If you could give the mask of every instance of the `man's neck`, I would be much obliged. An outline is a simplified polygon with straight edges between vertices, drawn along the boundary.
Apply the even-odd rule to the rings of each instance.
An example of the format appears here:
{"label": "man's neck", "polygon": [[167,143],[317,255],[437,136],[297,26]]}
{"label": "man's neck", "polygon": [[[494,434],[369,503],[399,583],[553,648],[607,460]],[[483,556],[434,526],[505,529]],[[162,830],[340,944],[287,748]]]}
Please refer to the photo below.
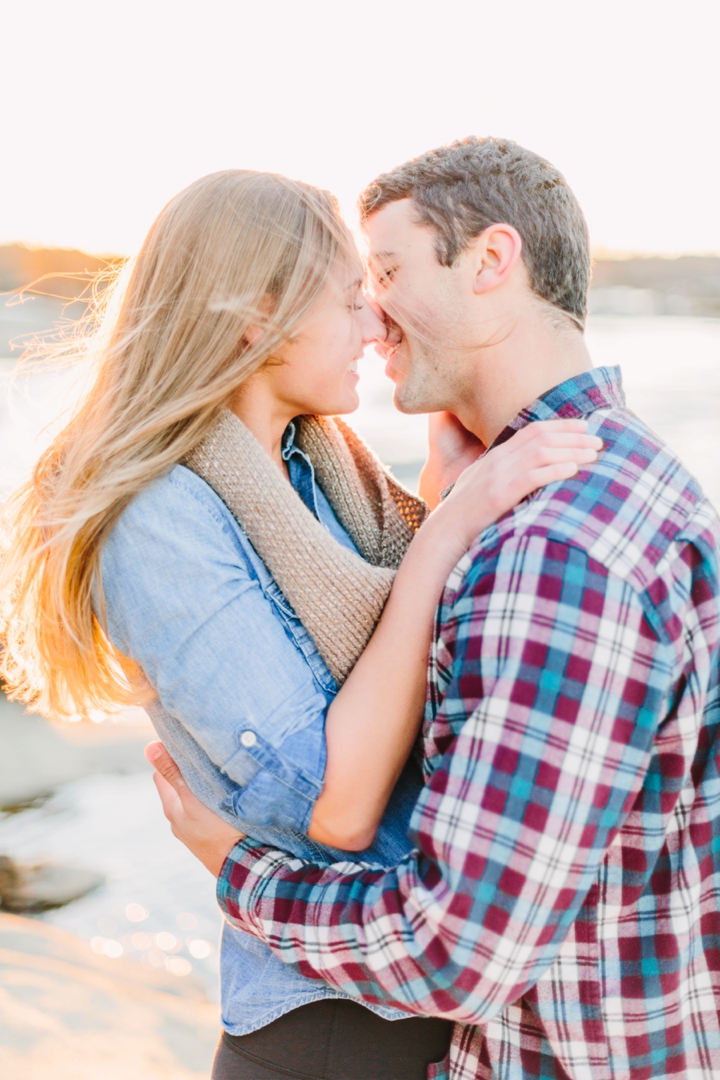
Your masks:
{"label": "man's neck", "polygon": [[488,447],[515,416],[525,407],[564,381],[593,368],[582,333],[572,326],[558,328],[542,313],[536,317],[516,322],[499,343],[486,345],[478,352],[473,365],[471,385],[465,387],[456,412],[463,424]]}

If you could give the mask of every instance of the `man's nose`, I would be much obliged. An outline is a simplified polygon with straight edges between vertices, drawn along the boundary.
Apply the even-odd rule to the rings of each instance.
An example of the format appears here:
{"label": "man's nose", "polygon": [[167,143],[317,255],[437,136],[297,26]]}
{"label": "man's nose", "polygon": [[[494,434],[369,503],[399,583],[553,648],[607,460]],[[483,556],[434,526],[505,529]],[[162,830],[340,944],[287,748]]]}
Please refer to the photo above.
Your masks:
{"label": "man's nose", "polygon": [[393,348],[401,343],[403,335],[400,326],[396,323],[392,317],[386,314],[385,320],[386,334],[385,344]]}

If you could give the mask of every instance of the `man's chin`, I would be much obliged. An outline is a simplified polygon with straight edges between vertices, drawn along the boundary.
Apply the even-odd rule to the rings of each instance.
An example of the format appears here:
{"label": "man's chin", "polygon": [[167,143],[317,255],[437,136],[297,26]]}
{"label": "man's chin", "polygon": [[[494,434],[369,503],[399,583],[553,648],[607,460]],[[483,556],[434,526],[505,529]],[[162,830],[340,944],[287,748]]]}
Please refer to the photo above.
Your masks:
{"label": "man's chin", "polygon": [[393,403],[396,409],[401,413],[410,415],[415,414],[420,414],[433,411],[432,407],[412,393],[408,391],[407,386],[402,383],[395,382],[393,394]]}
{"label": "man's chin", "polygon": [[388,358],[385,369],[385,374],[394,383],[393,400],[395,408],[400,412],[406,414],[420,414],[439,410],[444,407],[431,400],[426,382],[412,366],[407,355],[400,355],[396,352]]}

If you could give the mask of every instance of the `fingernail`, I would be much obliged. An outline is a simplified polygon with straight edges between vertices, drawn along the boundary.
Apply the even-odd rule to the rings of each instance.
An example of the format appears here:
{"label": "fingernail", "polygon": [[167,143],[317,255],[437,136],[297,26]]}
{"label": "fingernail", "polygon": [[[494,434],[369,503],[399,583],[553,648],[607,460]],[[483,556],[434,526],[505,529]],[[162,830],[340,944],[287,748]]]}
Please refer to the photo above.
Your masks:
{"label": "fingernail", "polygon": [[148,760],[155,761],[160,757],[162,751],[161,744],[154,742],[148,744],[145,749],[145,755]]}

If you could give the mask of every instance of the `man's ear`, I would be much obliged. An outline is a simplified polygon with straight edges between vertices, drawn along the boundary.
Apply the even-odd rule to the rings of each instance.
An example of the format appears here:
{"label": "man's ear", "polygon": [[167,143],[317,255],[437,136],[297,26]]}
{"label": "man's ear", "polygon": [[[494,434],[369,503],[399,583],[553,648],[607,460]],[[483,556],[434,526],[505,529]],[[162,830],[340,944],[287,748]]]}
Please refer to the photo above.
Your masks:
{"label": "man's ear", "polygon": [[501,222],[490,226],[477,237],[474,245],[475,251],[475,263],[474,292],[478,294],[487,292],[501,285],[510,275],[519,261],[522,251],[522,239],[518,231],[512,226]]}

